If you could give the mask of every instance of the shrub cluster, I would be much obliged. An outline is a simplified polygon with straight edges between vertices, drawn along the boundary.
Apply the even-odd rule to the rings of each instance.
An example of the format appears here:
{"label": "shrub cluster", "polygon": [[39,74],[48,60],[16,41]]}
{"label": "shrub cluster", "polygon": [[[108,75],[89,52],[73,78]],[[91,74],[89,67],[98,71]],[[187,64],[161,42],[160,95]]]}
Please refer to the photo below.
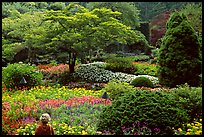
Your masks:
{"label": "shrub cluster", "polygon": [[186,82],[186,84],[178,86],[176,87],[178,88],[173,88],[171,92],[173,94],[174,94],[179,101],[182,101],[182,105],[185,110],[187,111],[190,118],[190,122],[193,122],[193,120],[199,118],[197,117],[201,116],[202,112],[202,88],[200,87],[189,87],[189,86]]}
{"label": "shrub cluster", "polygon": [[107,129],[113,133],[117,135],[122,134],[124,134],[123,131],[122,127],[126,126],[131,125],[136,121],[143,122],[141,123],[146,122],[151,130],[153,135],[159,130],[155,131],[155,129],[159,129],[161,135],[173,135],[174,133],[173,129],[172,131],[172,127],[173,127],[177,128],[182,126],[181,125],[189,120],[186,109],[182,109],[181,102],[178,102],[174,96],[168,93],[158,92],[159,91],[151,92],[147,91],[143,90],[143,91],[139,90],[141,91],[130,92],[126,93],[112,102],[112,105],[106,106],[102,111],[99,118],[99,123],[97,124],[98,130],[102,132]]}
{"label": "shrub cluster", "polygon": [[91,82],[102,82],[106,83],[114,79],[116,79],[122,82],[126,82],[130,83],[131,81],[137,77],[143,76],[148,78],[152,81],[154,85],[157,85],[158,83],[158,78],[157,78],[153,76],[145,75],[141,75],[135,76],[137,75],[128,74],[120,72],[115,72],[115,73],[111,71],[100,68],[90,63],[91,64],[81,64],[76,70],[74,74],[74,77],[80,79]]}
{"label": "shrub cluster", "polygon": [[147,55],[139,55],[135,56],[135,57],[134,61],[137,62],[147,61],[151,58]]}
{"label": "shrub cluster", "polygon": [[138,70],[133,73],[136,75],[144,75],[144,74],[153,76],[157,76],[157,73],[158,69],[156,65],[154,64],[142,63],[136,62],[134,63],[138,69],[136,69]]}
{"label": "shrub cluster", "polygon": [[154,87],[153,83],[146,77],[138,77],[134,79],[130,84],[134,86],[135,87],[143,87],[141,86],[148,87]]}
{"label": "shrub cluster", "polygon": [[132,74],[137,70],[136,66],[132,64],[132,60],[122,57],[113,57],[115,58],[111,58],[107,60],[106,59],[106,64],[107,62],[105,69],[110,70],[114,72],[122,72],[130,74]]}
{"label": "shrub cluster", "polygon": [[[12,89],[17,88],[21,88],[22,86],[29,87],[38,86],[36,85],[41,85],[42,83],[43,74],[37,70],[37,67],[28,65],[29,64],[17,63],[13,63],[15,64],[10,64],[5,68],[2,71],[2,80],[8,90],[10,88]],[[23,77],[24,77],[27,83],[26,83],[23,85],[19,82],[21,81]]]}
{"label": "shrub cluster", "polygon": [[104,92],[108,93],[111,99],[114,100],[118,98],[118,97],[123,95],[124,93],[134,91],[134,90],[133,86],[132,86],[125,82],[121,82],[117,80],[113,81],[111,81],[101,90]]}

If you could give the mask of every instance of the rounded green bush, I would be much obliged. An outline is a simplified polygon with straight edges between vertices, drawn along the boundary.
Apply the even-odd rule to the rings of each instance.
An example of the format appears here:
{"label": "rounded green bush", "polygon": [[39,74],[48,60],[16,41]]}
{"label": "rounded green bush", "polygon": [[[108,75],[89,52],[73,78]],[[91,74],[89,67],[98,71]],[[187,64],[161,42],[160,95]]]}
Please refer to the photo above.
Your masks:
{"label": "rounded green bush", "polygon": [[143,87],[141,86],[148,87],[154,87],[153,83],[147,78],[145,77],[138,77],[134,79],[130,84],[134,86],[135,87]]}
{"label": "rounded green bush", "polygon": [[134,91],[133,85],[132,87],[129,83],[123,82],[118,81],[120,80],[113,80],[115,81],[111,81],[101,90],[104,92],[108,93],[111,99],[114,100],[120,96],[122,96],[124,93]]}
{"label": "rounded green bush", "polygon": [[125,93],[124,95],[113,101],[111,105],[106,106],[102,111],[99,116],[99,120],[97,124],[97,130],[103,132],[109,130],[113,134],[119,135],[123,134],[123,127],[127,127],[138,121],[142,123],[146,122],[152,133],[150,134],[154,135],[156,133],[155,129],[160,129],[159,135],[174,135],[172,128],[181,127],[183,123],[186,123],[189,119],[186,110],[182,108],[182,107],[175,97],[169,93],[166,93],[158,91],[152,92],[143,90],[137,90],[139,91]]}
{"label": "rounded green bush", "polygon": [[113,57],[115,58],[110,58],[106,60],[106,64],[107,62],[105,69],[110,70],[114,72],[122,72],[130,74],[134,74],[134,73],[137,69],[135,65],[134,66],[131,59],[129,59],[122,57]]}
{"label": "rounded green bush", "polygon": [[24,77],[27,83],[23,86],[30,87],[31,87],[39,85],[42,83],[43,74],[42,73],[38,71],[36,66],[31,66],[27,64],[17,63],[13,63],[15,64],[10,64],[5,68],[2,71],[2,80],[5,85],[7,89],[12,88],[10,89],[19,88],[22,86],[20,82],[22,79]]}

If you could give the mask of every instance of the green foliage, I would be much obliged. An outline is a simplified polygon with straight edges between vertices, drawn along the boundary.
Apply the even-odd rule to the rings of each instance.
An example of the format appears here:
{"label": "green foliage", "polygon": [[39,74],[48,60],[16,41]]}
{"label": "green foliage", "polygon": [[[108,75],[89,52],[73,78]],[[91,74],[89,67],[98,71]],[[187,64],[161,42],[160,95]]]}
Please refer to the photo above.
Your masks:
{"label": "green foliage", "polygon": [[202,3],[197,4],[193,3],[190,3],[186,5],[178,12],[182,13],[187,16],[188,19],[191,25],[195,30],[197,32],[200,34],[202,34]]}
{"label": "green foliage", "polygon": [[139,23],[140,17],[139,19],[140,12],[136,6],[131,2],[89,2],[87,5],[87,7],[88,9],[101,8],[103,7],[111,9],[113,11],[118,11],[122,13],[123,14],[119,17],[118,18],[122,23],[126,25],[130,25],[133,28],[137,27],[138,25],[139,27]]}
{"label": "green foliage", "polygon": [[126,73],[133,74],[137,69],[130,59],[125,58],[121,57],[117,57],[113,58],[109,58],[107,61],[106,59],[106,62],[107,63],[105,69],[110,70],[114,72],[122,72]]}
{"label": "green foliage", "polygon": [[154,64],[152,64],[148,63],[150,64],[146,63],[137,63],[135,64],[137,68],[137,70],[133,73],[136,75],[146,75],[157,76],[158,74],[157,75],[158,67]]}
{"label": "green foliage", "polygon": [[147,61],[151,58],[147,55],[136,55],[134,60],[135,62],[142,61]]}
{"label": "green foliage", "polygon": [[58,79],[58,83],[62,85],[67,85],[68,83],[73,82],[79,81],[80,80],[76,78],[73,74],[68,71],[66,71],[62,72],[60,75],[59,73]]}
{"label": "green foliage", "polygon": [[167,23],[167,31],[165,35],[162,39],[161,47],[160,47],[158,60],[159,66],[158,73],[159,71],[159,80],[161,85],[169,86],[170,87],[174,87],[181,84],[187,83],[191,86],[199,86],[201,81],[200,80],[199,76],[201,73],[201,63],[200,50],[201,44],[195,31],[191,26],[188,21],[186,16],[177,12],[176,12],[171,15],[169,20]]}
{"label": "green foliage", "polygon": [[27,82],[28,83],[24,86],[30,87],[37,86],[37,85],[41,85],[42,80],[43,76],[42,73],[39,72],[35,66],[31,66],[26,64],[18,63],[13,63],[15,64],[10,64],[5,68],[3,69],[2,74],[2,80],[4,84],[5,84],[7,89],[12,88],[10,89],[18,88],[22,86],[20,83],[21,79],[24,77]]}
{"label": "green foliage", "polygon": [[158,57],[159,53],[159,49],[157,48],[153,49],[152,48],[152,52],[151,50],[153,57]]}
{"label": "green foliage", "polygon": [[199,117],[200,115],[201,117],[202,111],[202,88],[200,87],[189,87],[189,86],[186,82],[186,84],[178,86],[177,88],[172,89],[171,93],[175,95],[178,100],[181,100],[183,108],[187,111],[189,116],[190,116],[191,120],[191,122],[195,119]]}
{"label": "green foliage", "polygon": [[125,82],[121,82],[118,80],[113,80],[109,82],[108,83],[102,90],[104,92],[108,93],[111,99],[114,100],[123,95],[124,95],[124,93],[130,92],[134,91],[134,90],[133,86],[132,86]]}
{"label": "green foliage", "polygon": [[63,10],[61,9],[65,8],[65,3],[63,2],[51,2],[51,3],[48,7],[49,10]]}
{"label": "green foliage", "polygon": [[170,11],[177,9],[179,9],[183,7],[187,2],[170,2],[164,1],[166,2],[133,2],[135,3],[135,7],[136,5],[140,11],[140,16],[143,21],[150,21],[155,17],[163,12]]}
{"label": "green foliage", "polygon": [[149,92],[151,91],[137,91],[135,92],[129,92],[120,97],[116,100],[112,102],[112,104],[104,108],[102,113],[100,114],[98,126],[98,130],[101,131],[108,129],[117,135],[122,134],[123,134],[122,127],[125,126],[131,125],[136,121],[138,121],[142,123],[145,122],[148,124],[148,129],[149,127],[152,131],[153,136],[155,132],[154,130],[156,128],[160,128],[160,133],[158,134],[165,135],[171,135],[175,132],[172,129],[172,127],[181,127],[183,123],[187,122],[188,118],[186,110],[182,109],[181,102],[178,102],[174,96],[170,94],[159,91]]}
{"label": "green foliage", "polygon": [[148,87],[154,87],[153,83],[147,78],[145,77],[138,77],[134,79],[130,84],[134,86],[135,87],[143,87],[141,86]]}

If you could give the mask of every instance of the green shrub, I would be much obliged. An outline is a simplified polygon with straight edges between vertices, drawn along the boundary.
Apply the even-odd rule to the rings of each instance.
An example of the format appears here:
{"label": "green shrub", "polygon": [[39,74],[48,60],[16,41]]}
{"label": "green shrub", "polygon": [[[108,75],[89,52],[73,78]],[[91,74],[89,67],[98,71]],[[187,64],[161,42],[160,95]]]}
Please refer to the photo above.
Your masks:
{"label": "green shrub", "polygon": [[173,93],[178,100],[182,100],[183,103],[182,104],[183,108],[187,111],[189,116],[190,116],[191,120],[190,122],[193,122],[193,120],[198,118],[202,113],[202,88],[200,87],[189,87],[189,86],[186,82],[186,84],[178,86],[177,88],[172,89],[172,95]]}
{"label": "green shrub", "polygon": [[156,65],[155,64],[141,63],[137,63],[135,64],[137,68],[137,70],[133,73],[136,75],[146,75],[157,76],[158,74],[157,73],[158,69]]}
{"label": "green shrub", "polygon": [[104,92],[108,93],[111,99],[114,100],[120,96],[122,96],[124,93],[134,91],[134,87],[125,82],[121,82],[118,80],[112,80],[114,81],[110,81],[102,90]]}
{"label": "green shrub", "polygon": [[19,88],[23,85],[20,84],[21,79],[24,77],[26,81],[27,82],[25,86],[30,87],[36,86],[41,84],[42,82],[43,74],[37,70],[37,67],[28,65],[29,64],[15,63],[14,64],[10,64],[5,68],[4,68],[2,72],[3,76],[2,75],[2,80],[6,87],[7,88],[15,89],[13,88],[17,87],[15,88]]}
{"label": "green shrub", "polygon": [[139,55],[135,56],[134,62],[135,61],[136,62],[143,61],[147,61],[151,58],[147,55]]}
{"label": "green shrub", "polygon": [[141,86],[148,87],[154,87],[153,83],[147,78],[145,77],[138,77],[134,79],[130,84],[134,86],[135,87],[143,87]]}
{"label": "green shrub", "polygon": [[62,72],[60,75],[59,73],[58,79],[58,83],[62,85],[66,85],[71,82],[75,82],[80,80],[74,76],[72,72],[71,74],[69,71],[66,71]]}
{"label": "green shrub", "polygon": [[174,134],[172,127],[177,128],[177,127],[181,127],[183,123],[186,123],[189,119],[189,118],[185,109],[183,109],[179,102],[176,100],[174,96],[168,93],[164,93],[159,91],[149,92],[151,91],[145,91],[138,90],[140,91],[124,93],[124,95],[113,101],[111,105],[105,107],[100,114],[99,119],[99,121],[97,125],[98,129],[97,130],[102,132],[105,130],[109,129],[112,133],[119,134],[123,134],[122,126],[123,127],[128,127],[126,126],[131,125],[136,121],[140,121],[138,122],[142,123],[146,122],[151,130],[153,135],[156,133],[155,128],[160,129],[160,133],[158,134],[165,135],[170,135]]}
{"label": "green shrub", "polygon": [[201,66],[202,68],[200,52],[201,44],[197,35],[195,31],[189,23],[186,16],[177,12],[176,12],[171,15],[169,20],[167,23],[167,30],[165,35],[162,39],[161,46],[159,50],[159,55],[158,59],[159,67],[158,71],[159,73],[159,78],[160,84],[165,86],[172,87],[176,87],[176,85],[180,85],[186,83],[187,83],[191,86],[199,86],[201,81],[200,80],[199,75],[202,73]]}
{"label": "green shrub", "polygon": [[106,59],[106,64],[107,62],[105,69],[110,70],[114,72],[122,72],[130,74],[133,74],[137,69],[135,65],[133,65],[132,61],[129,59],[121,57],[113,57],[115,58],[111,58],[107,60]]}

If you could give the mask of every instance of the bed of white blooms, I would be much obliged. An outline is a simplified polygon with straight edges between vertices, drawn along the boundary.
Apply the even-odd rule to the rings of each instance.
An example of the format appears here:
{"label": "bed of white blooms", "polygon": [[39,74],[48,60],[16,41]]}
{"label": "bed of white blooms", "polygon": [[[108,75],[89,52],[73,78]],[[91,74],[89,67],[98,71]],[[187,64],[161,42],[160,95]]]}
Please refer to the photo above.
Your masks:
{"label": "bed of white blooms", "polygon": [[114,79],[115,79],[119,80],[123,82],[127,82],[129,83],[134,79],[138,77],[146,77],[150,79],[153,83],[155,85],[157,85],[159,82],[157,77],[146,75],[138,75],[128,74],[120,72],[114,72],[107,70],[104,69],[104,67],[106,63],[104,62],[95,62],[87,64],[82,64],[76,69],[75,74],[78,77],[88,81],[99,82],[108,82]]}

